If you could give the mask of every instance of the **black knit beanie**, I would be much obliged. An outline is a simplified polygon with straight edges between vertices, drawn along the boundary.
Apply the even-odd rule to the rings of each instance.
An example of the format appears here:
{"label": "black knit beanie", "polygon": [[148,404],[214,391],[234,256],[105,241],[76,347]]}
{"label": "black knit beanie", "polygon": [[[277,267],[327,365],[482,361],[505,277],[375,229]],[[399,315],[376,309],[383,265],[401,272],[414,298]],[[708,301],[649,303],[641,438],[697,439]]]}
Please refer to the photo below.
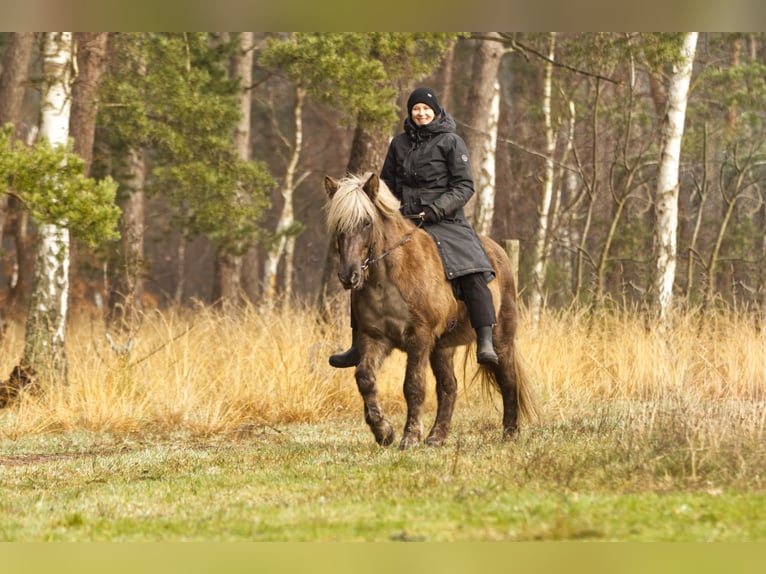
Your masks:
{"label": "black knit beanie", "polygon": [[421,103],[426,104],[432,109],[437,117],[441,114],[442,109],[439,105],[435,92],[429,88],[425,87],[421,87],[414,90],[409,97],[407,102],[408,116],[411,117],[412,109],[416,103]]}

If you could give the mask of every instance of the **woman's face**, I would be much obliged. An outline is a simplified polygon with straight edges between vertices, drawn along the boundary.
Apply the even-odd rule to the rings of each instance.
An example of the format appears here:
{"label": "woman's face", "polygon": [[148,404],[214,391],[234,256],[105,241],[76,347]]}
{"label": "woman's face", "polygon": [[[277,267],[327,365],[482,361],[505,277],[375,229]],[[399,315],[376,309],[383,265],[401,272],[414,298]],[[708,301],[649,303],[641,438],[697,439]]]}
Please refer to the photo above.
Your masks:
{"label": "woman's face", "polygon": [[419,126],[428,124],[434,119],[435,115],[434,110],[427,105],[422,103],[417,103],[412,107],[411,114],[411,118],[414,123]]}

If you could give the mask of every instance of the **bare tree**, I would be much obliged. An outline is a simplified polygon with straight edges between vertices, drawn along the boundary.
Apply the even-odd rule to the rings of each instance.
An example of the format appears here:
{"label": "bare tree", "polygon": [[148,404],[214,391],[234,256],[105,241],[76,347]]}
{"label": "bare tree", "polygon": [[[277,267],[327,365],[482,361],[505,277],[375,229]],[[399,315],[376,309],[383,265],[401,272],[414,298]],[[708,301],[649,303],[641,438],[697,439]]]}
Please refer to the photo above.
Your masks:
{"label": "bare tree", "polygon": [[[492,104],[499,72],[500,62],[505,49],[499,33],[491,32],[476,40],[473,58],[473,64],[468,99],[470,103],[464,118],[465,125],[464,138],[472,165],[474,182],[479,182],[481,175],[481,169],[484,164],[485,146],[490,119],[492,112]],[[474,195],[465,206],[465,214],[471,222],[475,222],[478,198]]]}
{"label": "bare tree", "polygon": [[[10,39],[3,58],[2,71],[0,78],[0,128],[8,124],[13,124],[14,137],[20,137],[20,119],[25,87],[28,77],[28,71],[34,38],[34,33],[27,32],[10,33]],[[18,213],[14,236],[22,239],[16,243],[16,269],[20,267],[25,256],[25,242],[24,224],[27,212]],[[0,195],[0,245],[2,245],[4,232],[10,209],[9,195],[4,190]],[[17,277],[23,277],[23,274],[17,272]]]}
{"label": "bare tree", "polygon": [[663,121],[661,151],[655,203],[655,265],[653,303],[661,326],[666,324],[672,303],[676,264],[680,154],[690,84],[698,34],[693,31],[684,35],[679,62],[674,65],[669,84],[667,110]]}
{"label": "bare tree", "polygon": [[534,241],[533,267],[529,295],[529,305],[531,317],[534,324],[538,323],[543,303],[543,287],[547,265],[549,240],[548,233],[554,183],[554,157],[556,142],[552,120],[551,101],[553,62],[555,54],[556,38],[556,33],[550,33],[549,38],[548,62],[546,62],[543,89],[543,101],[542,106],[545,125],[546,147],[546,156],[541,201],[538,216],[538,223]]}
{"label": "bare tree", "polygon": [[84,174],[89,175],[93,154],[93,148],[96,124],[96,118],[99,104],[98,91],[101,79],[106,67],[107,43],[109,34],[105,32],[85,32],[74,35],[77,49],[77,73],[72,86],[72,100],[69,127],[69,135],[73,140],[73,151],[79,155],[84,161]]}
{"label": "bare tree", "polygon": [[293,200],[295,190],[309,174],[308,172],[298,175],[297,170],[303,143],[303,122],[302,118],[303,108],[306,92],[304,88],[298,83],[295,90],[294,121],[295,126],[294,139],[290,146],[291,151],[281,191],[283,203],[279,218],[276,227],[276,237],[271,247],[268,251],[266,261],[264,265],[264,300],[270,305],[274,303],[277,295],[277,274],[280,261],[285,255],[284,278],[284,294],[286,298],[291,295],[292,257],[294,247],[295,235],[291,232],[295,227]]}
{"label": "bare tree", "polygon": [[[251,117],[253,52],[254,48],[254,32],[240,32],[239,37],[239,49],[231,60],[230,75],[238,79],[241,85],[240,99],[240,119],[234,134],[234,143],[238,155],[242,160],[249,161],[251,156],[250,149]],[[213,300],[224,303],[237,303],[241,297],[242,293],[243,246],[239,245],[237,249],[219,248],[216,259],[213,289]]]}

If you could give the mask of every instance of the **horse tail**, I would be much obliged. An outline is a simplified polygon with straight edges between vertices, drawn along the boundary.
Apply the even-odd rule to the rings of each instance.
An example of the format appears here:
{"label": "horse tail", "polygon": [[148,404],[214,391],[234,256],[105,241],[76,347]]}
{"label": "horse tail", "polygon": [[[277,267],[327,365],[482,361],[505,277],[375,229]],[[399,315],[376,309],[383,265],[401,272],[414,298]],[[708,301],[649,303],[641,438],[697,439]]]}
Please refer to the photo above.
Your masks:
{"label": "horse tail", "polygon": [[[539,421],[541,416],[538,397],[534,389],[531,377],[521,354],[514,343],[512,351],[512,365],[508,366],[513,369],[519,418],[531,423]],[[493,390],[503,393],[496,369],[503,368],[480,364],[476,376],[480,382],[483,390],[489,397]]]}
{"label": "horse tail", "polygon": [[539,421],[541,416],[538,397],[534,389],[530,375],[523,358],[516,345],[514,345],[513,352],[513,360],[516,382],[516,389],[519,412],[522,418],[530,423]]}

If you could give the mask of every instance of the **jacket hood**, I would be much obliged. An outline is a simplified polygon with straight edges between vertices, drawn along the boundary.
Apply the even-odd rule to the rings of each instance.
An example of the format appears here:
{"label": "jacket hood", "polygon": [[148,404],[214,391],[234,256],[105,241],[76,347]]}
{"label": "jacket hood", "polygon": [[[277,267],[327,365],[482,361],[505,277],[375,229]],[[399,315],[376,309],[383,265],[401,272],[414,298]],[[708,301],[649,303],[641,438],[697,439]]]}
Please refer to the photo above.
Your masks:
{"label": "jacket hood", "polygon": [[407,117],[404,122],[404,130],[412,141],[418,141],[429,138],[440,133],[452,133],[456,132],[456,123],[452,116],[444,110],[441,114],[428,124],[422,126],[418,126],[412,121],[411,117]]}

